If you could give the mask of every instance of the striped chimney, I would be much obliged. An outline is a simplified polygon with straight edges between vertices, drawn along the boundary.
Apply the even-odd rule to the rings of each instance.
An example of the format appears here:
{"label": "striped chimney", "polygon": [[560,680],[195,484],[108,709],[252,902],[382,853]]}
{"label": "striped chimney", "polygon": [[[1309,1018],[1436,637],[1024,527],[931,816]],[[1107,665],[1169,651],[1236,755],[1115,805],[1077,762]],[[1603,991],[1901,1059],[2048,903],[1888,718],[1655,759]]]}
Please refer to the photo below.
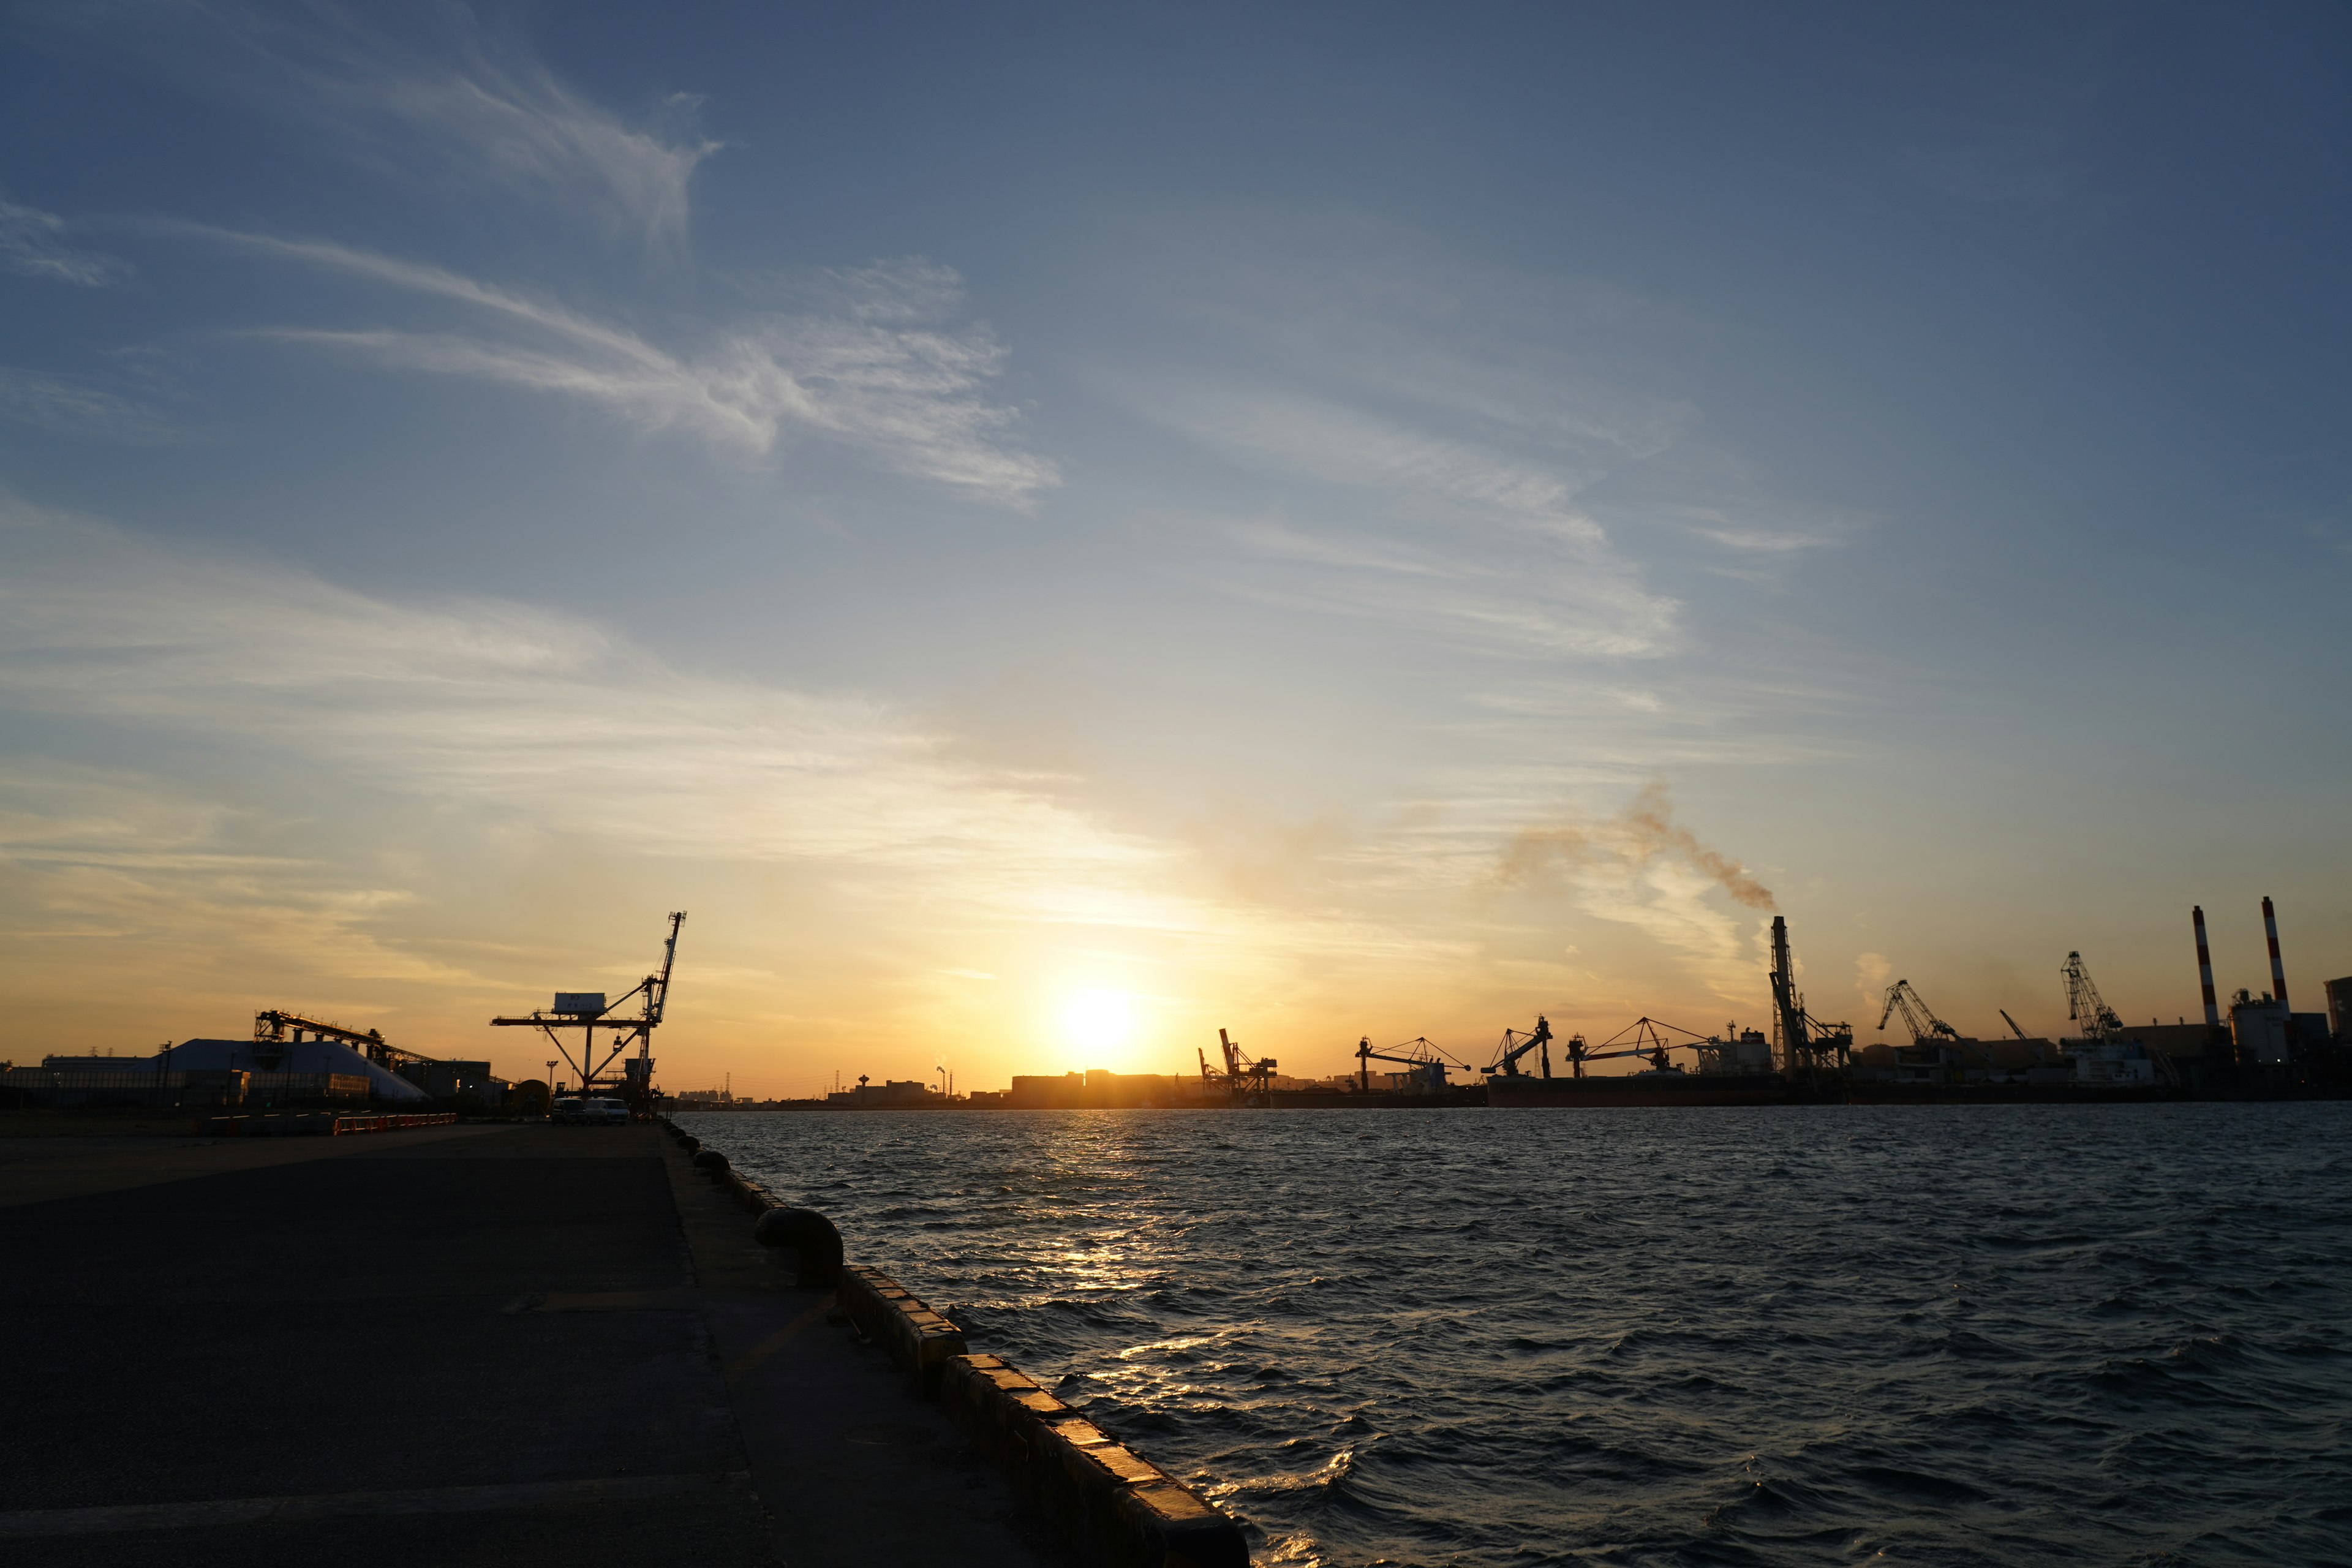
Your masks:
{"label": "striped chimney", "polygon": [[2273,985],[2273,994],[2283,1009],[2290,1011],[2278,941],[2276,923],[2272,900],[2266,895],[2262,901]]}
{"label": "striped chimney", "polygon": [[2209,1030],[2220,1027],[2220,1019],[2207,937],[2205,919],[2200,906],[2192,906],[2192,917],[2206,1023]]}

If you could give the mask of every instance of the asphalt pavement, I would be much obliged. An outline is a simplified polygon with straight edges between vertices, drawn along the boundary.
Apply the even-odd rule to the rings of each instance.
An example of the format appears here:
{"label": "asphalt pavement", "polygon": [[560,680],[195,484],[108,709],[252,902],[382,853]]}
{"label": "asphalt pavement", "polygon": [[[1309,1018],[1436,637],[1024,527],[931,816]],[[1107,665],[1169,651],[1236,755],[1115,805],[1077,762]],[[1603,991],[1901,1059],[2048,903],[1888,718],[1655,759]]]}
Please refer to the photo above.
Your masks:
{"label": "asphalt pavement", "polygon": [[0,1373],[10,1419],[0,1423],[0,1559],[58,1564],[957,1564],[1034,1568],[1045,1560],[1001,1488],[945,1421],[831,1312],[830,1292],[803,1290],[750,1237],[750,1223],[652,1127],[564,1129],[538,1125],[420,1129],[343,1138],[197,1141],[10,1140],[0,1151]]}

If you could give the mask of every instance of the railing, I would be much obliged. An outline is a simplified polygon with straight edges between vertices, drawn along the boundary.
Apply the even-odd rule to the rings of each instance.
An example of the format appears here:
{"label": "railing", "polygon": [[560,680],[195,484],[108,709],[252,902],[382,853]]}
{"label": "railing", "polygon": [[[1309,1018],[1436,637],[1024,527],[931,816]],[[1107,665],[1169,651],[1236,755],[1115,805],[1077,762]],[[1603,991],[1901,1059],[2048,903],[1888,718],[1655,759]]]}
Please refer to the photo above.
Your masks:
{"label": "railing", "polygon": [[459,1120],[455,1113],[342,1114],[331,1111],[257,1116],[239,1115],[200,1117],[194,1120],[194,1135],[211,1137],[339,1136],[454,1124]]}

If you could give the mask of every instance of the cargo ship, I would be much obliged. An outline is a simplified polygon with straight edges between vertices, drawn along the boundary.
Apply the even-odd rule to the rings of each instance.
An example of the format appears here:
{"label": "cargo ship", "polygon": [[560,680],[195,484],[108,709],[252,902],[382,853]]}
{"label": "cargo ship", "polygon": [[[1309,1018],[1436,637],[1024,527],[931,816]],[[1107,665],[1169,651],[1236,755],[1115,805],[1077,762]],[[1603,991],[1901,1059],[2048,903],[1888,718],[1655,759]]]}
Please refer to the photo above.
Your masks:
{"label": "cargo ship", "polygon": [[1779,1072],[1691,1072],[1669,1067],[1618,1075],[1544,1079],[1530,1074],[1489,1079],[1486,1102],[1491,1107],[1579,1107],[1718,1106],[1773,1104],[1842,1098],[1833,1091],[1810,1090],[1792,1085]]}

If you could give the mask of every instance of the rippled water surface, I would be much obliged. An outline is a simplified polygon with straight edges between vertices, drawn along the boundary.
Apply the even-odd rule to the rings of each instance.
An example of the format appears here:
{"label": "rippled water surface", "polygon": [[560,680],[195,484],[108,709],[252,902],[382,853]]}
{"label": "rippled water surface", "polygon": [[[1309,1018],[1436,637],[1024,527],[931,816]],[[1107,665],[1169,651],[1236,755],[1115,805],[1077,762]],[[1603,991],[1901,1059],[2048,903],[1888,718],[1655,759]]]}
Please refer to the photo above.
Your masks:
{"label": "rippled water surface", "polygon": [[878,1264],[1075,1405],[1246,1522],[1261,1563],[1795,1564],[1867,1557],[1915,1563],[2352,1563],[2352,1106],[2264,1106],[729,1114],[681,1120],[779,1194],[831,1215],[856,1259]]}

